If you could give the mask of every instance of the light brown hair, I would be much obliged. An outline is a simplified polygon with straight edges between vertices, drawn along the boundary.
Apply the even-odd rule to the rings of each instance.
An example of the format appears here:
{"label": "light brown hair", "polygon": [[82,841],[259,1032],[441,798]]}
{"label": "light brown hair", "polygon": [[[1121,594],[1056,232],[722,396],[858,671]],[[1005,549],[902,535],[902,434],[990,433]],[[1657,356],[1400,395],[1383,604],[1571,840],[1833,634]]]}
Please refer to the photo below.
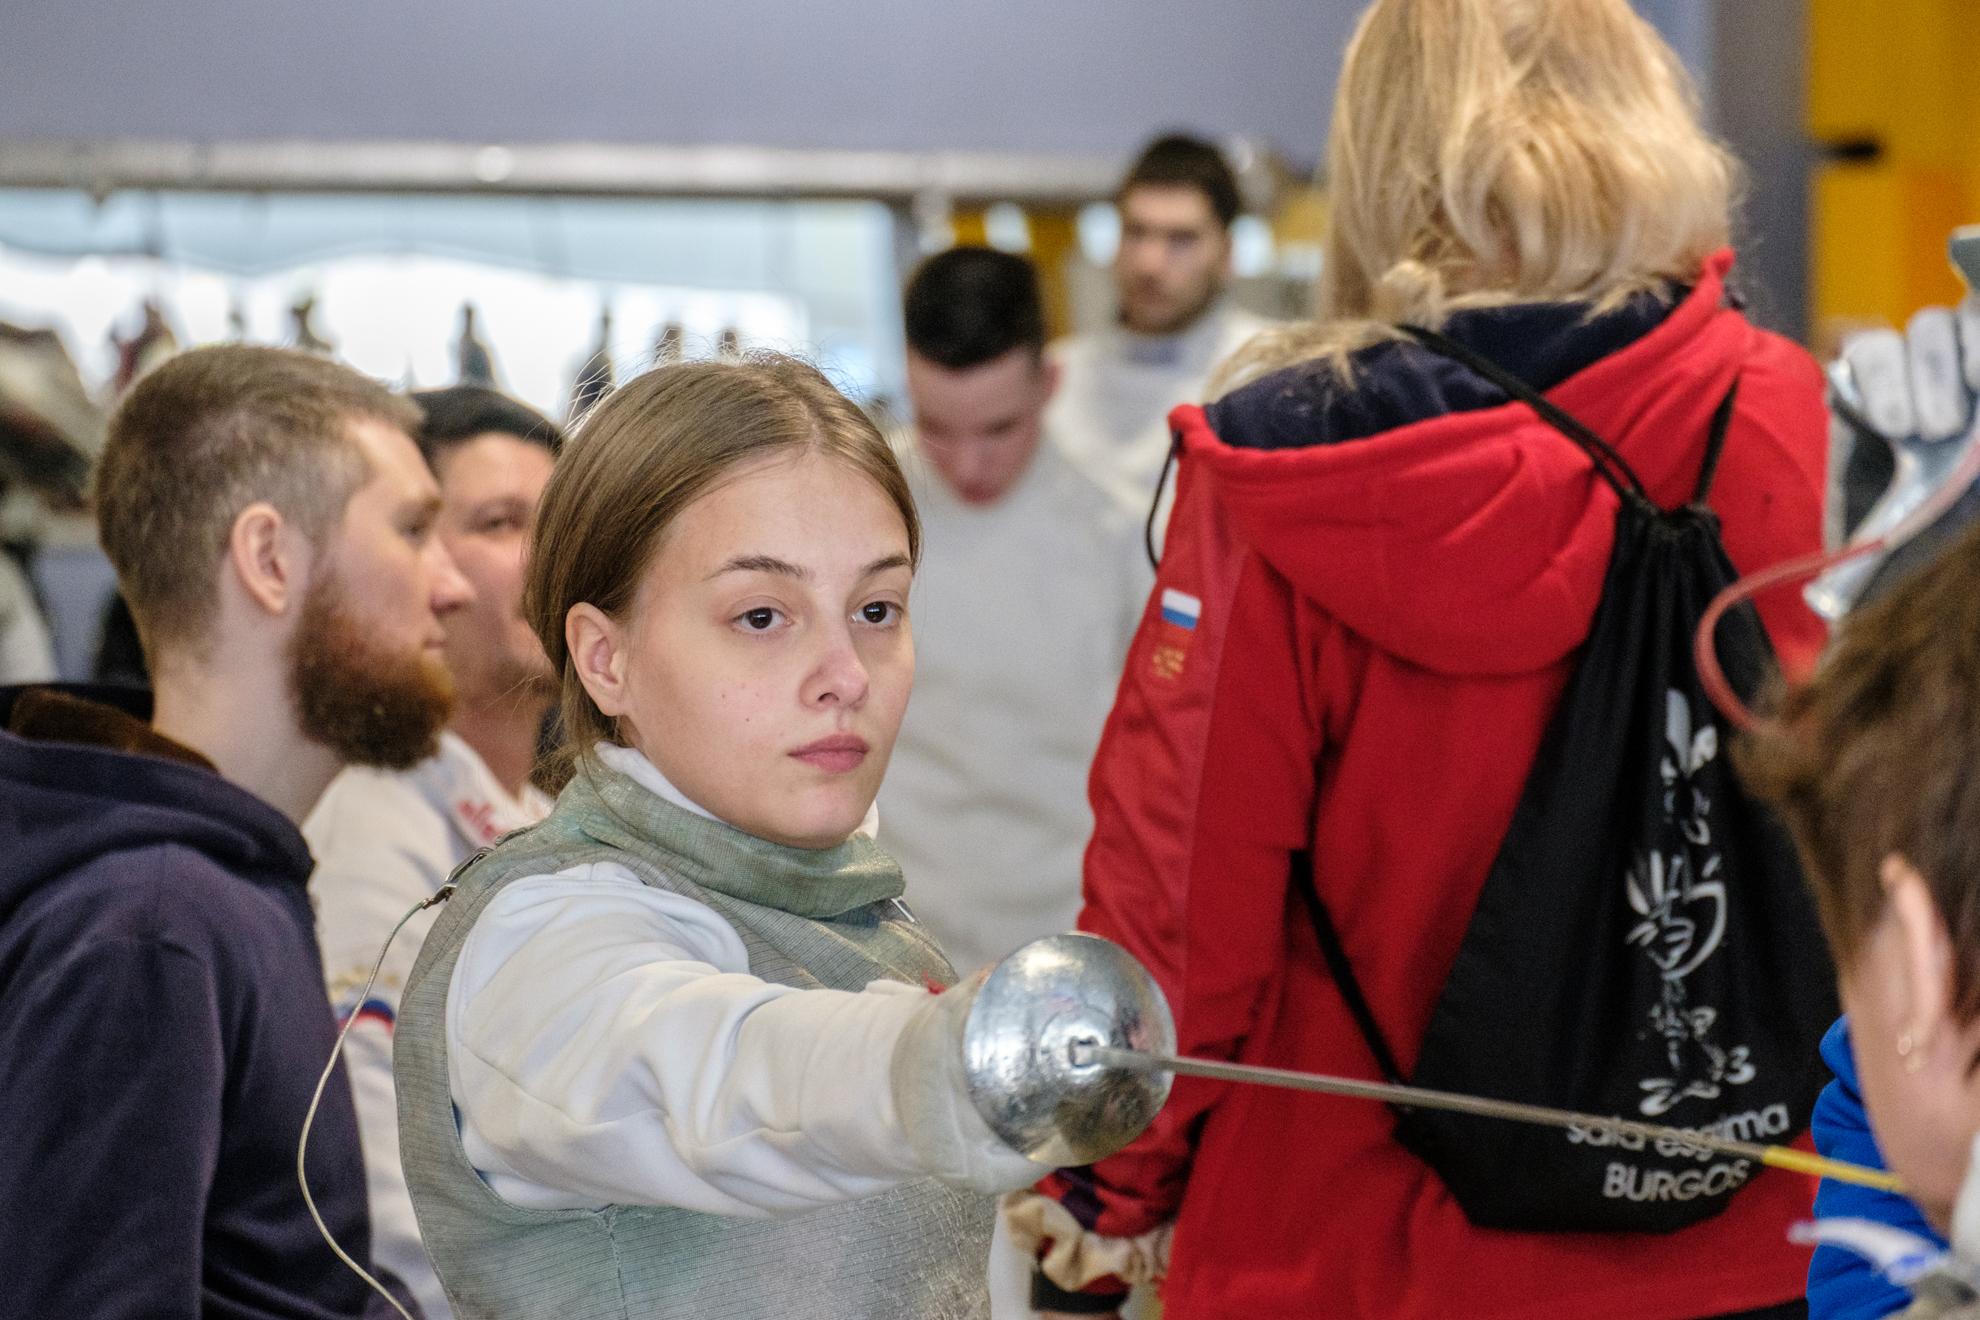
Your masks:
{"label": "light brown hair", "polygon": [[1781,814],[1795,838],[1837,966],[1846,971],[1883,913],[1882,862],[1896,853],[1923,875],[1954,946],[1954,1008],[1962,1022],[1980,1015],[1980,524],[1886,596],[1848,615],[1814,679],[1788,692],[1770,720],[1734,748],[1745,782]]}
{"label": "light brown hair", "polygon": [[204,638],[217,603],[217,572],[238,514],[250,504],[266,500],[315,544],[338,524],[351,495],[369,474],[349,429],[354,420],[369,418],[415,434],[422,418],[417,407],[347,366],[300,351],[232,344],[201,348],[173,357],[140,379],[115,411],[92,483],[101,544],[114,566],[150,663],[156,668],[158,646],[196,645]]}
{"label": "light brown hair", "polygon": [[1667,281],[1690,282],[1709,253],[1729,242],[1737,164],[1701,127],[1695,92],[1675,55],[1625,0],[1378,0],[1364,15],[1347,50],[1326,153],[1330,211],[1314,320],[1254,340],[1221,375],[1230,382],[1314,358],[1328,358],[1344,373],[1349,351],[1395,335],[1398,321],[1438,327],[1454,310],[1527,301],[1586,301],[1600,308]]}
{"label": "light brown hair", "polygon": [[906,526],[911,560],[918,563],[922,533],[912,495],[893,452],[874,424],[815,368],[794,358],[762,353],[738,362],[697,361],[656,368],[624,384],[588,414],[566,448],[538,506],[523,607],[561,681],[564,746],[553,780],[601,740],[620,740],[616,722],[601,711],[584,688],[566,643],[565,622],[571,608],[585,602],[613,618],[625,618],[649,564],[677,516],[741,464],[774,455],[813,453],[839,458],[868,477],[895,504]]}

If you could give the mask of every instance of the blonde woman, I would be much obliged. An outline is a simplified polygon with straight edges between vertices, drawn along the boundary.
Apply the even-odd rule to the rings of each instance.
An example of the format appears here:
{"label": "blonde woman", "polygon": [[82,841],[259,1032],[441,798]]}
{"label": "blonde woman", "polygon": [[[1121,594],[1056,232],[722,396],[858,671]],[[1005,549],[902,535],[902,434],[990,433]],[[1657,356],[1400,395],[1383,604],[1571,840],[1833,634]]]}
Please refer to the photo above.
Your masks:
{"label": "blonde woman", "polygon": [[[1704,133],[1679,64],[1624,0],[1379,0],[1364,17],[1345,60],[1328,156],[1334,213],[1317,321],[1253,344],[1236,367],[1241,386],[1206,408],[1179,408],[1179,495],[1158,580],[1092,775],[1097,832],[1086,858],[1084,927],[1125,943],[1158,975],[1176,1009],[1183,1052],[1364,1077],[1377,1067],[1321,957],[1298,887],[1313,884],[1331,912],[1375,1018],[1408,1070],[1601,592],[1618,505],[1580,450],[1480,376],[1403,338],[1399,323],[1429,325],[1518,375],[1614,444],[1663,508],[1683,504],[1699,481],[1711,416],[1737,377],[1740,387],[1712,497],[1732,561],[1745,571],[1818,546],[1825,428],[1818,369],[1799,349],[1748,324],[1727,289],[1734,164]],[[1667,1235],[1516,1233],[1476,1230],[1429,1166],[1400,1145],[1381,1106],[1181,1080],[1159,1121],[1124,1153],[1013,1200],[1006,1214],[1043,1262],[1033,1298],[1045,1312],[1107,1312],[1129,1284],[1160,1280],[1167,1320],[1214,1316],[1690,1320],[1798,1307],[1806,1260],[1783,1236],[1811,1199],[1807,1183],[1763,1172],[1712,1219]],[[1791,668],[1810,661],[1823,630],[1793,598],[1761,606],[1775,648]]]}

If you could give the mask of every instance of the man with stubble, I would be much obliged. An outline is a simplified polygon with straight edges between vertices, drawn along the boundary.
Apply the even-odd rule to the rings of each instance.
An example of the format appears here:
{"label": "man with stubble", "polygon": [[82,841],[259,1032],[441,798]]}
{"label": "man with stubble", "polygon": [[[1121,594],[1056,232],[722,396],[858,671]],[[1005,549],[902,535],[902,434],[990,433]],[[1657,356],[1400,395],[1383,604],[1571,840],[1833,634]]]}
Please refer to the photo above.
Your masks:
{"label": "man with stubble", "polygon": [[[412,439],[418,410],[346,367],[289,350],[232,345],[187,352],[142,378],[116,412],[94,486],[101,538],[132,610],[155,687],[150,710],[118,709],[46,687],[0,692],[0,1110],[0,1250],[8,1261],[7,1304],[22,1316],[327,1318],[389,1313],[321,1239],[296,1184],[296,1143],[334,1036],[305,888],[312,861],[297,824],[345,764],[407,767],[432,754],[450,706],[441,619],[472,596],[435,532],[439,492]],[[326,1226],[358,1261],[369,1260],[363,1169],[348,1085],[340,1069],[323,1093],[309,1148],[309,1184]]]}

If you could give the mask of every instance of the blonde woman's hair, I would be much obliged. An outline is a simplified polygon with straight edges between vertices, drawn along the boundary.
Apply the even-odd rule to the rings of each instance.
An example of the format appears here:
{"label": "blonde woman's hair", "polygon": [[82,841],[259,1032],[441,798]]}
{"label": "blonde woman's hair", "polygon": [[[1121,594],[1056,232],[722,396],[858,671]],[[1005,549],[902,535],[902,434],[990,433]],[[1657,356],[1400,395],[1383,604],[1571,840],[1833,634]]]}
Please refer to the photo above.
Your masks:
{"label": "blonde woman's hair", "polygon": [[871,479],[896,507],[906,526],[910,559],[918,564],[922,534],[912,495],[892,449],[871,421],[814,367],[793,358],[763,353],[737,362],[697,361],[656,368],[628,382],[588,413],[566,447],[541,500],[530,551],[523,610],[561,680],[564,745],[542,776],[560,784],[599,740],[619,740],[616,722],[601,711],[584,688],[565,641],[565,620],[572,606],[587,602],[611,617],[623,618],[632,605],[645,572],[668,530],[685,509],[743,464],[775,455],[819,454],[839,459]]}
{"label": "blonde woman's hair", "polygon": [[1318,356],[1345,373],[1352,350],[1394,335],[1399,321],[1439,327],[1455,310],[1519,302],[1578,301],[1604,311],[1637,292],[1695,279],[1706,256],[1728,243],[1738,165],[1701,127],[1695,91],[1674,54],[1625,0],[1378,0],[1364,15],[1348,48],[1335,103],[1327,161],[1331,209],[1314,321],[1255,339],[1222,373],[1226,384]]}

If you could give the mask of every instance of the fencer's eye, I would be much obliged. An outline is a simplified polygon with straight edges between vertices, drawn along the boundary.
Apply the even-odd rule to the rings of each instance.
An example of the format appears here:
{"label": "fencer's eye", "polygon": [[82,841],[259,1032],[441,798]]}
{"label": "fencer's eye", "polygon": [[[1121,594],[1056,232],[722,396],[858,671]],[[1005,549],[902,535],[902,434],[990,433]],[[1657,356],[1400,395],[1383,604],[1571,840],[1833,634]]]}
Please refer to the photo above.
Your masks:
{"label": "fencer's eye", "polygon": [[885,625],[895,621],[901,615],[901,608],[897,603],[886,601],[874,601],[863,605],[860,610],[860,616],[865,622],[875,625]]}

